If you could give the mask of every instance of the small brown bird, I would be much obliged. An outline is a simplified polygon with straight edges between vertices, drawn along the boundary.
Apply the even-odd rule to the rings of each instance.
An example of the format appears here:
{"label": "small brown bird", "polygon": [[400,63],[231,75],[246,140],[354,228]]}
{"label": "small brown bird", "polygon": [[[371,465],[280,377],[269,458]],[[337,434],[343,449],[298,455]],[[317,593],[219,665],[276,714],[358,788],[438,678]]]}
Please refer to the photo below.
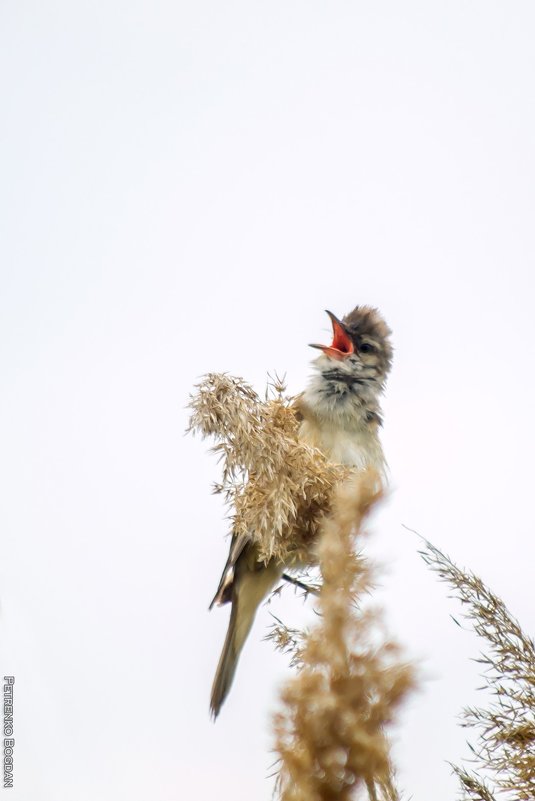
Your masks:
{"label": "small brown bird", "polygon": [[[295,401],[295,410],[300,420],[299,440],[320,450],[330,461],[362,469],[373,467],[383,475],[386,466],[378,432],[382,422],[379,400],[392,362],[392,347],[389,339],[391,332],[377,310],[367,306],[358,306],[340,321],[329,311],[333,329],[332,345],[311,345],[323,352],[313,363],[315,372],[307,388]],[[210,607],[231,602],[230,622],[212,687],[210,707],[214,719],[218,714],[232,684],[239,656],[253,623],[259,605],[281,578],[286,565],[273,558],[266,563],[260,560],[256,544],[233,535],[229,554],[218,589]]]}

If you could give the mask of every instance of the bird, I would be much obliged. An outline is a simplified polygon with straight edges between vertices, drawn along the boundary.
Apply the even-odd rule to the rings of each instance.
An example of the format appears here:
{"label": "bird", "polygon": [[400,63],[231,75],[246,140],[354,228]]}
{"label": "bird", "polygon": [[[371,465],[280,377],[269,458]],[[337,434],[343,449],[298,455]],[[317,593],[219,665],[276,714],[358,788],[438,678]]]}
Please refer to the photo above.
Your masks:
{"label": "bird", "polygon": [[[322,353],[312,362],[313,373],[305,390],[294,399],[293,408],[299,423],[298,440],[321,451],[329,461],[362,470],[373,468],[381,476],[386,476],[386,463],[379,436],[382,419],[380,400],[392,364],[393,350],[390,339],[392,332],[376,308],[364,305],[357,306],[340,320],[328,310],[332,326],[332,343],[328,345],[311,344]],[[216,719],[232,685],[239,657],[252,626],[259,606],[282,578],[286,566],[273,557],[267,563],[259,558],[258,546],[252,541],[234,533],[231,541],[229,553],[218,588],[209,608],[231,602],[231,613],[227,632],[211,690],[210,707],[212,717]]]}

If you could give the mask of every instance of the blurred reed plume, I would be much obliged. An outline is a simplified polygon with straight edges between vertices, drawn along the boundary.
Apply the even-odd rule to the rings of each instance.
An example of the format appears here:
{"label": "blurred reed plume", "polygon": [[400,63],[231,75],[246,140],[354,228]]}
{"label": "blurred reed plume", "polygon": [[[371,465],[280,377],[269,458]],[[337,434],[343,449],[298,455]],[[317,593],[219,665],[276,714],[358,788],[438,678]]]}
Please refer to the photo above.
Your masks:
{"label": "blurred reed plume", "polygon": [[476,801],[533,801],[535,797],[535,646],[533,640],[526,635],[501,600],[473,573],[460,569],[453,561],[427,541],[421,555],[427,563],[453,590],[453,596],[459,599],[463,606],[463,615],[474,630],[486,642],[486,650],[477,661],[483,666],[484,689],[490,690],[491,699],[485,708],[466,708],[462,714],[462,725],[471,730],[479,739],[471,744],[473,772],[454,765],[453,769],[459,778],[464,798]]}
{"label": "blurred reed plume", "polygon": [[385,726],[392,721],[396,709],[414,683],[412,669],[400,660],[398,646],[383,640],[378,612],[363,611],[359,601],[371,588],[370,566],[356,553],[356,543],[364,518],[380,496],[376,474],[370,471],[347,479],[336,487],[330,514],[322,521],[318,551],[319,563],[323,581],[318,600],[319,623],[307,634],[290,631],[286,637],[284,626],[278,625],[271,635],[281,650],[291,650],[300,670],[282,689],[282,709],[275,716],[276,749],[280,758],[279,786],[281,801],[348,801],[363,791],[373,800],[395,801],[400,798],[394,786]]}

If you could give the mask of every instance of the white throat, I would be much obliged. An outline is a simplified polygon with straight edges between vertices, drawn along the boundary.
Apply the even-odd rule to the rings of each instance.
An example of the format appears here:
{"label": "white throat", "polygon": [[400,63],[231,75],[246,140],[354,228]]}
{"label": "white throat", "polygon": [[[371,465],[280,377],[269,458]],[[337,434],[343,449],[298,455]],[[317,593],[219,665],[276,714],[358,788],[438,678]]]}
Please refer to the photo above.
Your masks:
{"label": "white throat", "polygon": [[360,371],[347,367],[345,371],[336,365],[336,371],[330,359],[321,355],[315,362],[316,371],[299,403],[303,416],[299,434],[301,440],[322,451],[329,460],[361,469],[372,467],[384,474],[386,465],[378,433],[381,418],[378,398],[383,386],[367,377],[365,367]]}

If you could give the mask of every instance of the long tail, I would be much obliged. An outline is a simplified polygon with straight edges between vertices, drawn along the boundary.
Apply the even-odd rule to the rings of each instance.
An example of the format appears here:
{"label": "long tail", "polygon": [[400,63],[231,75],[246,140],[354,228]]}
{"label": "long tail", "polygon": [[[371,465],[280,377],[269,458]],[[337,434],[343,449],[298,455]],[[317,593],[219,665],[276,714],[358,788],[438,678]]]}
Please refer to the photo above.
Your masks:
{"label": "long tail", "polygon": [[273,561],[264,566],[256,565],[254,570],[249,570],[243,562],[237,571],[234,583],[232,599],[232,607],[229,624],[223,648],[216,672],[212,687],[210,705],[211,712],[214,719],[218,716],[222,705],[231,687],[241,651],[253,624],[258,607],[279,579],[283,569]]}
{"label": "long tail", "polygon": [[[233,681],[238,661],[245,639],[241,644],[237,642],[236,633],[237,605],[233,603],[229,625],[219,662],[217,668],[212,687],[210,705],[211,713],[214,719],[218,716],[222,705],[229,691]],[[250,621],[249,630],[251,626],[254,618],[254,611]]]}

